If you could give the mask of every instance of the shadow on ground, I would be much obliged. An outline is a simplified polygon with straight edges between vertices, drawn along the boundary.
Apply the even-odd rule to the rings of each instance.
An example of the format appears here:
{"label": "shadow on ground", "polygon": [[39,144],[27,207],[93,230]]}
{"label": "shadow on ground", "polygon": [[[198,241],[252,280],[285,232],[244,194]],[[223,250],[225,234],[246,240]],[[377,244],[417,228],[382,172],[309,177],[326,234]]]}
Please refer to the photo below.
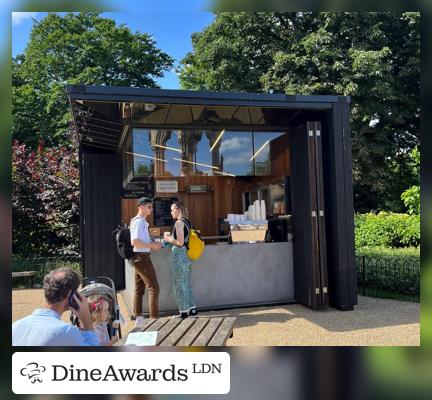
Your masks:
{"label": "shadow on ground", "polygon": [[240,308],[221,311],[215,311],[203,312],[202,315],[208,315],[235,316],[238,318],[236,324],[237,328],[257,325],[263,323],[267,323],[282,324],[298,318],[304,319],[329,331],[338,332],[343,332],[419,323],[420,315],[420,307],[419,303],[407,302],[383,299],[370,298],[358,296],[358,305],[354,307],[354,311],[341,311],[330,307],[324,310],[313,310],[299,304],[291,304],[283,306],[273,306],[250,308]]}

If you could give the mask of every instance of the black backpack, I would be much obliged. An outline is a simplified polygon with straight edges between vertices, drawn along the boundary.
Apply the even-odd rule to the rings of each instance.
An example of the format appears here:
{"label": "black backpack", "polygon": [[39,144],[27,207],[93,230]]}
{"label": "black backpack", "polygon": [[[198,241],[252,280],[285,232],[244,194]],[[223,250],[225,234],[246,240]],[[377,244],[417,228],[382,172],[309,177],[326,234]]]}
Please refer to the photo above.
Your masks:
{"label": "black backpack", "polygon": [[131,241],[130,229],[125,226],[120,226],[112,232],[115,233],[116,244],[119,255],[124,259],[127,260],[131,259],[134,255],[133,248]]}

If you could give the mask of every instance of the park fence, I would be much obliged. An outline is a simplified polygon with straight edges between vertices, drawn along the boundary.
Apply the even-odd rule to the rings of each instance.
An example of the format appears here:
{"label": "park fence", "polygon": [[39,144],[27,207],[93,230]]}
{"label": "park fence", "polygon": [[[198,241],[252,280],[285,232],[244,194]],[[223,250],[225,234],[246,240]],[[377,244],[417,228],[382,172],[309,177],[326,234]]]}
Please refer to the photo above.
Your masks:
{"label": "park fence", "polygon": [[356,255],[356,261],[358,288],[358,293],[364,296],[385,298],[409,301],[420,302],[420,259],[413,257],[402,259],[389,258],[373,256],[362,256]]}

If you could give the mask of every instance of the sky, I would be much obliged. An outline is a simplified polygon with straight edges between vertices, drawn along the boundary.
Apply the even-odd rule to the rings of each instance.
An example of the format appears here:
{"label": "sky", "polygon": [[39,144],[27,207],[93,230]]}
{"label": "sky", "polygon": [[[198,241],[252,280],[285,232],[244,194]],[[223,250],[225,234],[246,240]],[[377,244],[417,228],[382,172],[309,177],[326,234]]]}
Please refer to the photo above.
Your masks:
{"label": "sky", "polygon": [[[179,11],[181,3],[176,1],[170,9],[163,10],[161,5],[157,11],[141,12],[134,11],[126,12],[112,12],[102,13],[102,16],[114,19],[118,25],[125,24],[133,32],[147,33],[153,36],[159,48],[174,58],[176,62],[176,66],[187,53],[192,50],[191,37],[192,33],[201,31],[212,22],[214,17],[212,13],[186,7]],[[27,44],[33,23],[33,18],[40,22],[47,14],[42,12],[17,12],[11,14],[12,22],[12,56],[14,57],[24,51]],[[157,83],[164,89],[179,89],[179,80],[175,73],[174,68],[170,71],[165,73],[163,78],[157,79]]]}

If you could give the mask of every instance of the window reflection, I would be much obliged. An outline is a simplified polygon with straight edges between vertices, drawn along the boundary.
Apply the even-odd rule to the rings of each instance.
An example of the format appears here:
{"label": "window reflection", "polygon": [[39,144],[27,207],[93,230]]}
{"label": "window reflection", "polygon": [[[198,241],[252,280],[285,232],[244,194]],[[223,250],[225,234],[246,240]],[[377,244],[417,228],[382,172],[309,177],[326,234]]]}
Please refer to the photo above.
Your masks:
{"label": "window reflection", "polygon": [[237,131],[225,129],[200,130],[196,129],[181,129],[175,130],[134,128],[123,151],[125,176],[129,182],[131,178],[150,177],[211,176],[264,176],[272,174],[271,148],[278,145],[276,139],[285,134],[281,132]]}
{"label": "window reflection", "polygon": [[[204,126],[209,127],[232,127],[247,126],[270,127],[277,129],[283,129],[288,126],[294,126],[298,124],[299,113],[297,109],[293,108],[257,107],[239,106],[196,105],[174,104],[134,103],[131,121],[132,126],[145,125],[163,126],[167,125],[182,129],[182,125],[200,128]],[[320,114],[322,110],[310,110],[309,121],[320,117],[311,115],[316,113]]]}
{"label": "window reflection", "polygon": [[250,159],[253,153],[253,147],[252,132],[248,131],[246,132],[242,131],[238,132],[234,131],[226,131],[224,134],[220,142],[220,146],[218,150],[223,166],[223,171],[238,176],[254,176],[253,165],[250,161]]}

